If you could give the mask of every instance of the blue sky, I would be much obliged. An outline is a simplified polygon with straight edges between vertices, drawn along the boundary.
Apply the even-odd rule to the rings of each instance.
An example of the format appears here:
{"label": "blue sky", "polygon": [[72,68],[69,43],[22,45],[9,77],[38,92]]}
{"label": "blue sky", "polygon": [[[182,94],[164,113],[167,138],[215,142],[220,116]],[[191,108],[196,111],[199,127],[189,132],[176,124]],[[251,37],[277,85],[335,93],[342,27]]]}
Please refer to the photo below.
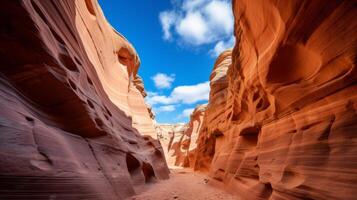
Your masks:
{"label": "blue sky", "polygon": [[209,89],[209,78],[216,56],[222,51],[234,45],[233,32],[233,19],[231,11],[231,2],[227,0],[107,0],[98,0],[108,21],[133,44],[141,60],[139,75],[143,78],[146,90],[149,94],[146,100],[153,108],[156,115],[156,120],[160,123],[170,123],[187,122],[191,112],[196,105],[206,103],[208,99]]}

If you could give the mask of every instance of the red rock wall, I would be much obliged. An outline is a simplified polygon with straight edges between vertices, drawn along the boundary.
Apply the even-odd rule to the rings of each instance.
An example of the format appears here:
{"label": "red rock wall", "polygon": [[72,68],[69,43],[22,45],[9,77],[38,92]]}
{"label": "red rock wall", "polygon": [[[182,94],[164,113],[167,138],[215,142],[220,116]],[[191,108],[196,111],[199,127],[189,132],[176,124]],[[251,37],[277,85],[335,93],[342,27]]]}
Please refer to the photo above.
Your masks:
{"label": "red rock wall", "polygon": [[[198,139],[197,141],[198,145],[195,157],[196,157],[195,161],[192,166],[196,170],[205,171],[209,171],[212,160],[215,151],[216,141],[218,146],[219,142],[224,142],[216,139],[217,137],[221,137],[223,133],[228,129],[230,121],[228,121],[225,113],[228,110],[225,110],[228,88],[227,72],[231,64],[231,60],[232,50],[227,50],[219,55],[214,65],[210,78],[210,89],[209,102],[203,118],[203,124],[198,132]],[[225,138],[225,140],[230,140],[229,138]],[[228,145],[226,148],[230,148]]]}
{"label": "red rock wall", "polygon": [[0,63],[0,161],[0,199],[122,199],[135,193],[135,187],[157,179],[168,178],[168,171],[161,146],[158,141],[150,136],[156,136],[153,124],[152,116],[144,102],[144,93],[142,81],[136,74],[140,63],[139,58],[130,43],[107,23],[96,0],[30,0],[3,0],[0,9]]}
{"label": "red rock wall", "polygon": [[[313,0],[299,1],[233,0],[234,7],[236,44],[232,53],[232,63],[227,72],[227,84],[226,93],[220,96],[221,106],[215,106],[216,112],[208,112],[214,102],[210,99],[199,141],[198,148],[207,151],[199,151],[195,169],[209,169],[211,176],[225,185],[244,199],[287,199],[355,199],[357,176],[355,163],[357,162],[357,86],[356,60],[357,44],[357,12],[356,1],[325,1]],[[215,114],[226,120],[214,125],[207,119],[213,119]]]}

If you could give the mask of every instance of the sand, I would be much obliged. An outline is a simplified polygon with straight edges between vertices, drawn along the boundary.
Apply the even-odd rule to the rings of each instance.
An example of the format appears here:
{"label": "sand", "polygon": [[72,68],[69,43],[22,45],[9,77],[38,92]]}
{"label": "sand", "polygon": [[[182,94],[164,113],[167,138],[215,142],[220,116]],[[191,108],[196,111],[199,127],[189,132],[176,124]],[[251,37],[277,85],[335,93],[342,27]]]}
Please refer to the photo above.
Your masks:
{"label": "sand", "polygon": [[129,200],[169,200],[173,199],[180,200],[220,200],[218,199],[227,200],[238,200],[239,198],[230,194],[216,186],[212,186],[212,183],[215,181],[208,178],[205,174],[198,172],[194,172],[189,169],[173,168],[175,169],[170,169],[170,179],[165,180],[157,182],[154,184],[148,184],[141,188],[137,191],[138,195],[126,199]]}

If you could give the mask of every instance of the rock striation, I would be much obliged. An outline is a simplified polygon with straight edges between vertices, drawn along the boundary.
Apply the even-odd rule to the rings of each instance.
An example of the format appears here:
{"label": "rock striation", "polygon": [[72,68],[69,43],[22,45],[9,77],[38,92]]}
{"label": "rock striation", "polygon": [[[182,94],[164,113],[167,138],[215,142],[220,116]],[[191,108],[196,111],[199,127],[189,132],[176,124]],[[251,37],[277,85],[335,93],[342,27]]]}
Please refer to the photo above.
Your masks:
{"label": "rock striation", "polygon": [[36,0],[4,0],[0,9],[0,63],[0,161],[0,199],[123,199],[134,194],[136,187],[156,180],[168,178],[168,170],[160,143],[156,139],[156,134],[152,114],[144,101],[145,92],[142,80],[137,74],[140,63],[139,58],[131,44],[108,24],[96,0],[50,0],[46,1]]}
{"label": "rock striation", "polygon": [[[232,53],[224,52],[217,60],[211,79],[211,94],[198,140],[197,157],[194,167],[198,170],[209,170],[210,176],[221,182],[244,199],[290,199],[355,199],[357,175],[355,164],[357,160],[357,72],[356,68],[357,38],[357,12],[356,1],[297,1],[233,0],[236,43]],[[217,76],[217,69],[226,59],[228,68],[226,75]],[[222,81],[216,86],[213,76]]]}
{"label": "rock striation", "polygon": [[197,141],[199,132],[203,123],[203,117],[206,109],[206,105],[198,105],[190,116],[190,122],[187,124],[158,124],[157,127],[158,138],[159,138],[164,150],[167,162],[170,167],[176,166],[183,167],[193,167],[196,159]]}
{"label": "rock striation", "polygon": [[197,142],[200,130],[202,129],[203,124],[203,120],[207,108],[207,104],[202,104],[204,105],[198,105],[190,116],[190,120],[188,124],[188,127],[184,134],[183,139],[182,137],[181,148],[183,153],[183,157],[181,162],[181,166],[185,167],[189,167],[193,168],[197,158]]}
{"label": "rock striation", "polygon": [[[215,152],[215,138],[220,136],[229,123],[225,115],[225,111],[226,101],[228,90],[227,72],[231,64],[231,60],[232,50],[225,50],[216,60],[210,78],[210,87],[209,104],[202,105],[198,105],[190,116],[190,121],[185,125],[157,125],[157,131],[165,152],[167,162],[169,166],[177,166],[194,168],[196,170],[205,171],[209,171],[211,161]],[[197,144],[201,144],[198,147]]]}
{"label": "rock striation", "polygon": [[175,166],[179,166],[179,158],[182,157],[182,152],[180,151],[181,147],[181,141],[183,136],[187,129],[188,128],[186,124],[156,124],[156,132],[157,130],[158,137],[163,148],[166,160],[167,163],[169,167]]}
{"label": "rock striation", "polygon": [[[202,125],[198,131],[197,129],[198,135],[199,133],[197,144],[198,142],[198,147],[195,155],[196,159],[192,166],[196,170],[205,171],[209,171],[211,162],[215,152],[216,138],[222,136],[223,132],[225,132],[229,126],[229,121],[227,120],[225,107],[227,102],[228,86],[227,72],[230,66],[231,66],[232,50],[226,50],[220,54],[216,60],[210,78],[210,87],[209,102],[206,109],[203,120]],[[220,145],[218,140],[217,146]]]}

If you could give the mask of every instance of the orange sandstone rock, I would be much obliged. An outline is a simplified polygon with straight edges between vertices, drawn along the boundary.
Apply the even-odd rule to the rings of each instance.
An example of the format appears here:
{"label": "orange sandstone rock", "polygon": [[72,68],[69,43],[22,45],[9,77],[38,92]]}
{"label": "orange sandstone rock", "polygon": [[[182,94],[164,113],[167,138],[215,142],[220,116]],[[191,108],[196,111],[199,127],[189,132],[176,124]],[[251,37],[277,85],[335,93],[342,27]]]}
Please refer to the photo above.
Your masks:
{"label": "orange sandstone rock", "polygon": [[156,127],[157,134],[164,151],[166,160],[168,166],[175,166],[175,165],[179,166],[180,162],[178,161],[179,157],[181,157],[183,153],[181,151],[181,142],[185,132],[188,128],[186,124],[157,124]]}
{"label": "orange sandstone rock", "polygon": [[[215,64],[210,77],[210,91],[209,102],[206,109],[203,121],[203,124],[199,131],[197,152],[195,156],[196,159],[192,167],[196,170],[205,171],[209,171],[211,161],[215,152],[216,138],[222,137],[230,122],[227,119],[225,113],[226,101],[228,89],[227,71],[231,65],[231,60],[232,50],[227,50],[220,55],[216,60]],[[230,146],[226,146],[227,149],[231,148]],[[221,140],[216,140],[219,142]],[[217,146],[220,144],[218,142]]]}
{"label": "orange sandstone rock", "polygon": [[203,117],[206,109],[206,105],[198,105],[190,116],[190,122],[187,124],[158,124],[157,127],[158,138],[159,138],[164,150],[167,162],[169,166],[193,167],[196,159],[196,154],[197,140],[199,132],[203,123]]}
{"label": "orange sandstone rock", "polygon": [[122,199],[134,194],[136,186],[158,179],[168,178],[168,171],[161,146],[157,140],[151,113],[144,101],[145,93],[142,82],[137,75],[140,60],[131,44],[108,24],[96,0],[24,1],[3,0],[0,10],[0,46],[0,134],[0,199]]}
{"label": "orange sandstone rock", "polygon": [[203,124],[203,118],[205,114],[206,108],[206,104],[202,105],[198,105],[193,112],[190,117],[190,121],[189,121],[187,130],[186,130],[182,139],[181,146],[181,150],[183,153],[183,158],[181,158],[181,162],[183,167],[193,167],[195,162],[196,162],[197,148],[197,142],[198,136]]}
{"label": "orange sandstone rock", "polygon": [[[208,171],[215,151],[215,138],[220,136],[225,130],[226,126],[229,122],[224,114],[225,112],[224,108],[226,104],[226,101],[228,81],[226,76],[227,71],[231,64],[231,50],[227,50],[218,57],[210,77],[210,85],[211,87],[209,101],[208,105],[198,105],[191,115],[189,123],[186,125],[158,125],[157,130],[162,145],[163,145],[167,161],[169,165],[173,166],[190,167],[195,169],[195,170]],[[197,144],[201,144],[198,148]]]}
{"label": "orange sandstone rock", "polygon": [[[355,199],[357,175],[355,164],[357,160],[356,136],[357,124],[357,90],[356,86],[357,18],[356,1],[297,1],[233,0],[236,43],[232,53],[232,63],[227,72],[227,84],[224,94],[212,102],[211,94],[203,125],[199,138],[197,159],[195,169],[209,169],[211,176],[225,184],[244,199]],[[215,116],[222,116],[222,122],[215,124]],[[209,112],[213,106],[216,112]]]}

